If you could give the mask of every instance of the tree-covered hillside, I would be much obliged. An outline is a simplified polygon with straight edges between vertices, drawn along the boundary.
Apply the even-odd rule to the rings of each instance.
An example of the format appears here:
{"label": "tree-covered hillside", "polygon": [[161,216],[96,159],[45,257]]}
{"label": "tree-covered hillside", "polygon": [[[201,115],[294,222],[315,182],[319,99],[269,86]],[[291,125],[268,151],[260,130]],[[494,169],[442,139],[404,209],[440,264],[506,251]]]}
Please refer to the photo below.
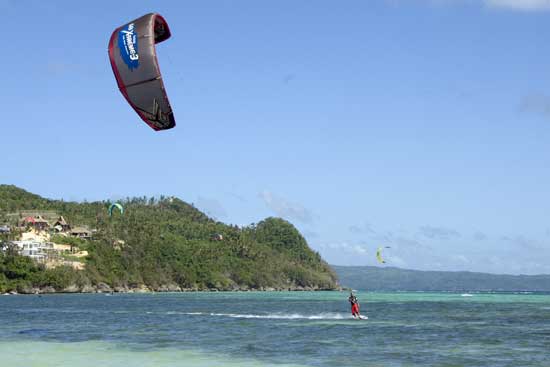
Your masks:
{"label": "tree-covered hillside", "polygon": [[83,241],[80,247],[88,251],[85,270],[57,269],[47,271],[41,267],[8,251],[0,253],[0,291],[50,286],[57,290],[114,289],[121,290],[148,288],[153,290],[212,289],[228,290],[235,289],[333,289],[337,286],[335,274],[316,252],[311,250],[302,236],[292,224],[280,218],[268,218],[258,223],[245,227],[231,226],[211,219],[191,205],[173,197],[149,198],[131,198],[121,201],[125,209],[124,216],[115,211],[111,218],[108,214],[109,201],[81,203],[45,199],[14,186],[0,185],[0,224],[16,225],[18,217],[12,213],[33,210],[54,211],[65,218],[71,225],[84,225],[97,230],[91,240]]}

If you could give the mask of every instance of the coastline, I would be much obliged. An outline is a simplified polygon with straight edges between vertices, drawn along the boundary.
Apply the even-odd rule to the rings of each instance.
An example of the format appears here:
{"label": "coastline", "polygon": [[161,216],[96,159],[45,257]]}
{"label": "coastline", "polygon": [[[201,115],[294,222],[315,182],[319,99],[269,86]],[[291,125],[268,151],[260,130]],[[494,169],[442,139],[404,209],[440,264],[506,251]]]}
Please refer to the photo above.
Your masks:
{"label": "coastline", "polygon": [[81,287],[73,285],[60,290],[54,288],[50,286],[42,287],[29,287],[21,289],[18,291],[11,291],[0,295],[31,295],[54,294],[94,294],[135,293],[139,294],[152,293],[164,293],[207,292],[283,292],[287,291],[298,292],[329,291],[341,291],[347,289],[342,287],[329,288],[293,286],[287,287],[268,287],[252,288],[244,286],[237,286],[229,288],[183,288],[175,284],[163,285],[156,287],[151,287],[144,285],[133,287],[122,286],[112,287],[105,283],[100,283],[97,285],[86,285]]}

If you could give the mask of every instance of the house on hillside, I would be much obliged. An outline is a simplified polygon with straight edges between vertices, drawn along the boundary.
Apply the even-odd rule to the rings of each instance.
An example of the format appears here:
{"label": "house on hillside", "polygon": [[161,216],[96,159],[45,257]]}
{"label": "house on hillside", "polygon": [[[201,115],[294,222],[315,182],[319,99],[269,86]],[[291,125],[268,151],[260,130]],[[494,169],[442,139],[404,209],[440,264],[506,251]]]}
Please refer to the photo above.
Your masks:
{"label": "house on hillside", "polygon": [[10,227],[6,225],[2,225],[1,227],[0,225],[0,234],[7,234],[11,233],[11,231]]}
{"label": "house on hillside", "polygon": [[40,216],[35,217],[35,220],[34,227],[36,230],[43,231],[47,230],[51,227],[50,226],[49,222],[39,215]]}
{"label": "house on hillside", "polygon": [[211,240],[216,241],[223,241],[223,239],[224,239],[222,234],[216,233],[218,234],[215,234],[211,236]]}
{"label": "house on hillside", "polygon": [[92,232],[89,230],[83,227],[75,227],[70,231],[70,235],[74,237],[85,239],[90,239],[92,235]]}
{"label": "house on hillside", "polygon": [[68,224],[63,216],[60,216],[57,220],[53,225],[54,230],[57,232],[68,232],[71,230],[71,226]]}
{"label": "house on hillside", "polygon": [[61,244],[57,244],[49,242],[44,242],[29,240],[22,240],[20,241],[13,241],[0,244],[0,251],[7,251],[10,247],[16,250],[19,255],[28,257],[36,261],[44,264],[48,267],[54,267],[62,265],[66,265],[80,269],[84,267],[81,260],[77,262],[76,266],[70,261],[63,260],[63,254],[70,254],[76,257],[82,258],[88,256],[88,251],[75,251],[72,245]]}
{"label": "house on hillside", "polygon": [[39,215],[39,216],[35,217],[29,216],[24,218],[21,223],[21,227],[30,227],[38,231],[43,231],[48,230],[50,226],[48,222],[44,218]]}
{"label": "house on hillside", "polygon": [[47,259],[49,254],[53,249],[53,244],[51,243],[31,241],[12,241],[12,244],[16,246],[20,255],[29,257],[34,260],[39,262],[43,262]]}
{"label": "house on hillside", "polygon": [[20,221],[19,226],[22,230],[23,229],[30,227],[34,227],[35,219],[35,218],[31,216],[26,216],[28,217],[25,217]]}
{"label": "house on hillside", "polygon": [[59,216],[60,215],[56,212],[51,210],[38,210],[34,209],[36,210],[22,210],[15,213],[11,213],[7,215],[11,216],[16,215],[16,216],[24,218],[25,217],[32,217],[36,218],[40,216],[40,217],[45,219],[51,223],[52,222],[56,220]]}

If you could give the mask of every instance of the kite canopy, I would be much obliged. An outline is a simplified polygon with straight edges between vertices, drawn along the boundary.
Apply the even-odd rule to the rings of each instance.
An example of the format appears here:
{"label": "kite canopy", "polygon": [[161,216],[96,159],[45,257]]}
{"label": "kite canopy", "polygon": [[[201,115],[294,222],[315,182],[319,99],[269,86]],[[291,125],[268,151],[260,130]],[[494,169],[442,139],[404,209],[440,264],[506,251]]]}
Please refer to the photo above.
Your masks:
{"label": "kite canopy", "polygon": [[108,50],[110,61],[119,89],[128,102],[143,120],[152,128],[157,131],[173,128],[175,124],[174,116],[163,83],[155,51],[155,44],[163,41],[169,38],[171,34],[168,25],[163,17],[154,13],[150,13],[132,21],[114,30],[110,38]]}
{"label": "kite canopy", "polygon": [[385,261],[382,257],[382,249],[384,248],[380,247],[377,249],[376,256],[379,263],[385,263]]}
{"label": "kite canopy", "polygon": [[113,203],[115,204],[111,204],[108,210],[109,215],[111,218],[113,210],[115,208],[117,208],[119,210],[121,215],[124,214],[124,209],[122,205],[118,203]]}

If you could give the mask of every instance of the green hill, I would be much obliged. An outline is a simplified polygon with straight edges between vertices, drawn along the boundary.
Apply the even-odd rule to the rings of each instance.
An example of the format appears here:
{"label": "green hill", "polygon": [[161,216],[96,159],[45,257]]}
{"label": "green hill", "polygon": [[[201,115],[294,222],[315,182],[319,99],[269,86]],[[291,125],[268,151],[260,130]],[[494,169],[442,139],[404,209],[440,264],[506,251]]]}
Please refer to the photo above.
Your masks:
{"label": "green hill", "polygon": [[508,275],[468,272],[421,271],[401,269],[392,267],[352,266],[332,266],[338,275],[341,285],[355,289],[378,291],[505,291],[539,291],[550,292],[550,275]]}
{"label": "green hill", "polygon": [[0,185],[0,225],[6,223],[14,226],[25,211],[48,211],[61,215],[73,226],[85,226],[96,230],[92,240],[71,241],[88,252],[85,270],[77,271],[64,267],[48,270],[9,251],[0,252],[0,291],[14,290],[25,291],[32,287],[60,291],[76,291],[146,289],[156,290],[207,289],[229,290],[236,289],[333,289],[337,287],[335,274],[318,253],[311,250],[303,237],[291,223],[279,218],[268,218],[256,224],[244,227],[232,226],[213,220],[191,205],[173,197],[147,198],[130,198],[120,201],[126,210],[123,216],[116,211],[111,218],[108,214],[109,201],[77,203],[46,199],[13,186]]}

